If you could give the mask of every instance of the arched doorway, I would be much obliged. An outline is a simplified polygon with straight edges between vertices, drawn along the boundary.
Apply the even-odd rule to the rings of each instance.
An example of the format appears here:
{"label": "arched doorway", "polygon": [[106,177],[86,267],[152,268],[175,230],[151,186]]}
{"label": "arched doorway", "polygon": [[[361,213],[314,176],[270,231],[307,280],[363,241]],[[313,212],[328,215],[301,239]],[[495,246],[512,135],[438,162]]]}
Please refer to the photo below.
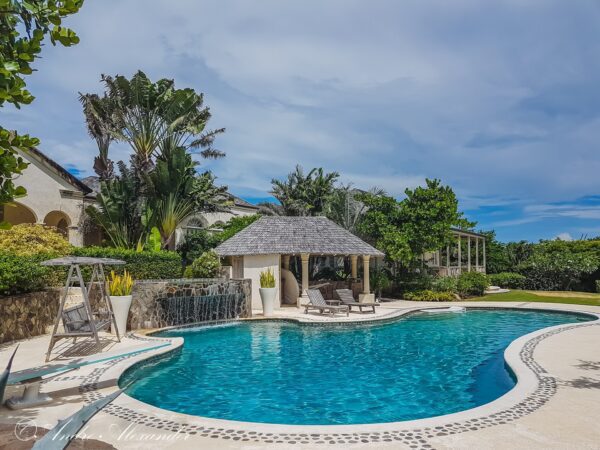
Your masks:
{"label": "arched doorway", "polygon": [[60,211],[52,211],[45,216],[44,223],[45,225],[55,227],[64,237],[68,239],[69,227],[71,223],[70,219],[64,212]]}
{"label": "arched doorway", "polygon": [[0,222],[5,221],[12,225],[27,224],[34,224],[37,222],[37,218],[35,214],[32,210],[25,206],[17,202],[13,202],[8,204],[0,205]]}

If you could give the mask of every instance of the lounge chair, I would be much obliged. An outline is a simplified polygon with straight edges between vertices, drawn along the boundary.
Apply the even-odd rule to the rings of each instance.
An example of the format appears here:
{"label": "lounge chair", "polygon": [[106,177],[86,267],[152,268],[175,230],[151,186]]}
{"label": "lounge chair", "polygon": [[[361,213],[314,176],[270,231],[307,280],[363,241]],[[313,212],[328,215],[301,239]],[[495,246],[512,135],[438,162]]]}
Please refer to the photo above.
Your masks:
{"label": "lounge chair", "polygon": [[325,300],[323,296],[319,290],[315,289],[308,289],[307,292],[310,301],[311,302],[305,305],[305,314],[307,314],[310,309],[314,309],[319,310],[321,314],[327,310],[332,317],[336,312],[345,312],[348,317],[349,315],[349,307],[345,305],[340,305],[341,302],[338,300]]}
{"label": "lounge chair", "polygon": [[358,307],[361,313],[363,312],[363,308],[372,308],[372,312],[375,313],[375,307],[379,305],[376,303],[367,303],[357,302],[354,298],[352,290],[348,289],[337,289],[336,292],[339,297],[341,301],[344,305],[348,306],[349,310],[351,310],[353,306]]}

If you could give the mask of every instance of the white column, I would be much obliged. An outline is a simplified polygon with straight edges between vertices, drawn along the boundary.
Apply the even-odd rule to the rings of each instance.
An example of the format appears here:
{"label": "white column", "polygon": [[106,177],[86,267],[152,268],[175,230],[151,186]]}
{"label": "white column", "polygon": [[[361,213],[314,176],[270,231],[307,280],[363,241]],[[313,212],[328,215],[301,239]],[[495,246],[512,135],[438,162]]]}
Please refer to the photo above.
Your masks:
{"label": "white column", "polygon": [[485,237],[483,240],[483,267],[485,273],[486,271],[486,246]]}
{"label": "white column", "polygon": [[479,266],[479,242],[480,238],[476,238],[476,267],[478,270]]}
{"label": "white column", "polygon": [[289,270],[290,255],[282,255],[282,267],[287,270]]}
{"label": "white column", "polygon": [[369,267],[370,259],[370,255],[363,255],[363,292],[359,296],[359,302],[374,302],[375,298],[373,294],[370,291]]}
{"label": "white column", "polygon": [[357,264],[358,260],[358,256],[356,255],[352,255],[350,256],[351,262],[351,276],[353,279],[357,279],[358,277],[358,266]]}
{"label": "white column", "polygon": [[[309,287],[309,260],[310,254],[306,253],[302,253],[301,256],[302,270],[301,274],[302,282],[302,288],[301,297],[306,298],[308,297],[307,291]],[[299,301],[298,304],[299,307]]]}
{"label": "white column", "polygon": [[468,246],[467,252],[468,260],[468,270],[470,273],[471,269],[471,238],[469,235],[467,240]]}
{"label": "white column", "polygon": [[457,239],[458,243],[458,271],[459,275],[461,273],[462,261],[462,256],[461,241],[462,243],[461,237],[459,234]]}
{"label": "white column", "polygon": [[[446,256],[446,267],[449,268],[450,266],[450,248],[449,244],[446,248],[447,255]],[[449,269],[446,271],[448,272],[447,275],[449,275]]]}

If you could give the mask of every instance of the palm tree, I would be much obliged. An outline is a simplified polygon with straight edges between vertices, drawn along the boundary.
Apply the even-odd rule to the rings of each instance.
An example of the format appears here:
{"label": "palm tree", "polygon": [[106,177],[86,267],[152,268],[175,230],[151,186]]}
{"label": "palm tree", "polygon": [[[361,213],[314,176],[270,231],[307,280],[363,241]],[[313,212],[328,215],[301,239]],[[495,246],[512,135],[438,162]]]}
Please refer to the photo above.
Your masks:
{"label": "palm tree", "polygon": [[96,94],[85,94],[79,93],[79,99],[82,105],[88,131],[89,135],[96,141],[99,151],[99,155],[94,158],[94,169],[101,181],[114,177],[114,163],[108,158],[109,147],[114,138],[110,128],[111,116],[113,112],[114,104],[107,96],[100,97]]}
{"label": "palm tree", "polygon": [[[327,203],[334,190],[334,184],[340,175],[337,172],[325,173],[322,168],[315,168],[305,175],[301,166],[297,165],[294,171],[288,174],[287,179],[283,181],[275,179],[271,180],[273,188],[271,193],[281,204],[281,211],[283,215],[300,216],[314,216],[322,214]],[[275,212],[275,207],[271,209]]]}
{"label": "palm tree", "polygon": [[[358,232],[357,228],[364,214],[367,210],[366,206],[358,197],[367,193],[361,190],[353,188],[351,184],[339,186],[335,188],[326,206],[326,211],[325,215],[330,219],[347,230],[355,234]],[[376,196],[385,194],[383,189],[373,188],[368,191],[369,193]]]}
{"label": "palm tree", "polygon": [[[215,137],[225,129],[205,130],[211,116],[209,108],[203,105],[203,96],[192,89],[176,89],[173,80],[162,79],[154,83],[140,70],[130,80],[122,76],[101,76],[106,90],[102,97],[95,94],[80,94],[89,133],[97,141],[100,152],[95,168],[102,179],[98,209],[89,209],[89,214],[105,231],[113,245],[141,248],[154,226],[160,231],[162,248],[172,248],[175,229],[185,220],[197,212],[222,208],[226,205],[225,187],[218,187],[214,184],[215,178],[209,173],[198,175],[190,153],[199,150],[203,158],[220,158],[225,154],[213,147]],[[120,176],[112,174],[112,163],[108,158],[108,147],[113,140],[127,142],[132,149],[131,168],[119,161]],[[131,218],[132,210],[137,216]]]}
{"label": "palm tree", "polygon": [[134,174],[123,162],[118,162],[120,174],[110,179],[104,180],[101,184],[100,191],[97,196],[97,205],[89,206],[86,210],[87,214],[103,229],[112,246],[119,248],[140,248],[144,245],[149,229],[148,225],[153,222],[145,199],[141,194],[137,178]]}
{"label": "palm tree", "polygon": [[174,232],[182,223],[193,215],[201,211],[216,210],[223,207],[227,201],[226,188],[214,186],[214,176],[208,172],[197,176],[195,168],[197,164],[182,146],[171,149],[164,148],[161,154],[157,159],[154,169],[144,176],[144,181],[149,207],[153,212],[154,224],[160,232],[162,249],[174,249]]}
{"label": "palm tree", "polygon": [[213,148],[214,138],[225,131],[224,128],[206,131],[206,124],[211,117],[210,108],[203,106],[203,94],[198,94],[192,89],[176,89],[173,80],[162,79],[154,84],[143,72],[139,71],[129,80],[119,75],[114,77],[103,75],[101,79],[105,86],[106,95],[114,106],[108,126],[114,138],[128,143],[133,151],[132,163],[144,172],[152,167],[154,160],[166,149],[181,147],[192,150],[203,149],[200,153],[204,158],[219,158],[224,156],[223,152]]}

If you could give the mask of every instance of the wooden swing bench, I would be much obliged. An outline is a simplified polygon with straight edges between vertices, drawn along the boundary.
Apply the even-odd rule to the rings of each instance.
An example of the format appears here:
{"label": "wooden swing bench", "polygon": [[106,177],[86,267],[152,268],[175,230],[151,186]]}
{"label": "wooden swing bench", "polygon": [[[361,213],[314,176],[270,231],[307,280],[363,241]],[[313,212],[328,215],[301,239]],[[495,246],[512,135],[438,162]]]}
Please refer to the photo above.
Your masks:
{"label": "wooden swing bench", "polygon": [[[45,266],[69,266],[68,274],[64,292],[61,298],[50,341],[49,347],[46,356],[46,362],[48,362],[53,348],[56,342],[62,339],[72,338],[74,343],[81,337],[92,337],[99,347],[100,342],[98,333],[107,329],[112,326],[115,331],[118,343],[120,338],[106,288],[106,282],[103,265],[120,265],[126,262],[118,260],[105,258],[75,257],[64,257],[41,262]],[[81,288],[83,300],[81,304],[67,308],[64,308],[69,290],[77,283]],[[89,299],[90,292],[95,282],[98,286],[101,298],[105,303],[104,308],[96,312],[92,311]],[[86,284],[83,278],[81,269],[83,265],[92,266],[91,280]],[[62,321],[64,331],[58,332],[58,326]]]}

